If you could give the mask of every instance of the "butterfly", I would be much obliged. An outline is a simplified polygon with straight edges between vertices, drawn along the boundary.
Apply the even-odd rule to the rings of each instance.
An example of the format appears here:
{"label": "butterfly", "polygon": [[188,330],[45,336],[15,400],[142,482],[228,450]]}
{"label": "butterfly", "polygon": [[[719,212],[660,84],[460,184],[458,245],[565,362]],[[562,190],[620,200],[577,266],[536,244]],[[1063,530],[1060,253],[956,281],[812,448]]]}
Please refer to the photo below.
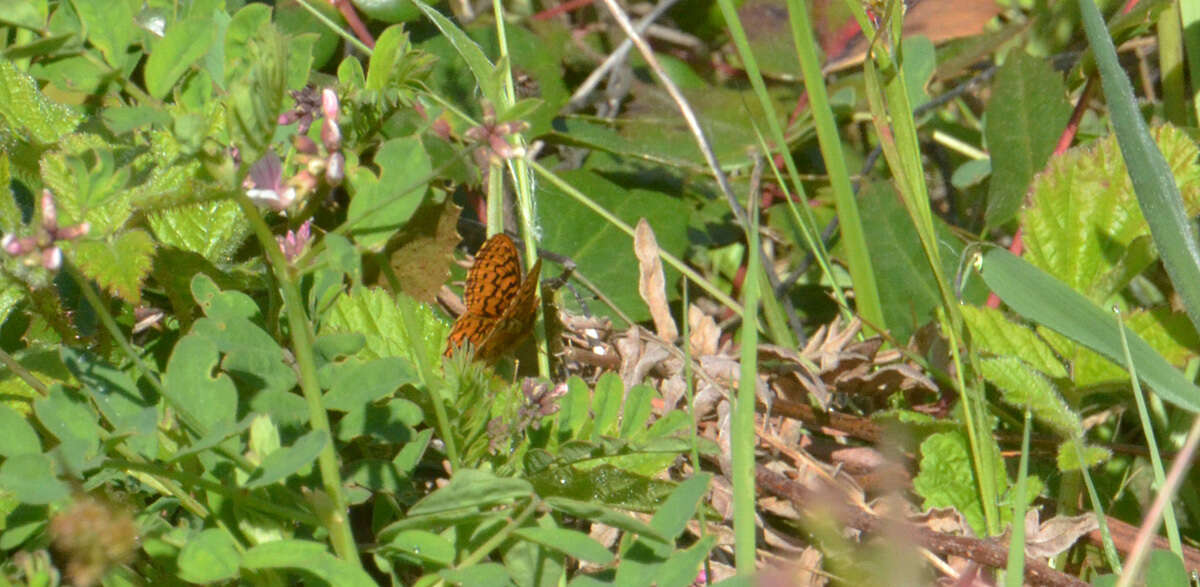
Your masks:
{"label": "butterfly", "polygon": [[465,311],[454,323],[448,337],[444,356],[450,356],[459,347],[469,343],[474,350],[474,358],[490,362],[511,351],[531,332],[536,313],[541,259],[537,260],[523,280],[518,251],[512,239],[501,232],[489,238],[477,252],[474,264],[468,271],[464,292]]}

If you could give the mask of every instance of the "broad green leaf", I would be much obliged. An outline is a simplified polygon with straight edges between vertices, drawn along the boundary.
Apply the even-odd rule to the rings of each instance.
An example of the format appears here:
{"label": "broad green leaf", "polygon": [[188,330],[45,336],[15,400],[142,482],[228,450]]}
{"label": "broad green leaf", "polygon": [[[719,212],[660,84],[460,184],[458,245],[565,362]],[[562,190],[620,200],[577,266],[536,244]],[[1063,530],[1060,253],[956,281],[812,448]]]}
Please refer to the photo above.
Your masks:
{"label": "broad green leaf", "polygon": [[415,504],[408,511],[409,516],[429,514],[459,509],[484,507],[517,499],[529,497],[533,494],[533,487],[526,481],[521,479],[497,477],[492,473],[480,470],[464,469],[456,473],[447,485],[430,494]]}
{"label": "broad green leaf", "polygon": [[365,405],[344,415],[337,423],[337,439],[346,442],[362,436],[370,436],[380,442],[396,445],[401,445],[412,441],[416,436],[415,428],[424,421],[424,414],[418,405],[403,398],[396,397],[389,400],[383,405]]}
{"label": "broad green leaf", "polygon": [[214,41],[214,29],[210,17],[194,17],[177,21],[168,27],[163,37],[152,44],[149,57],[146,62],[144,76],[148,92],[156,98],[163,99],[188,69],[207,53]]}
{"label": "broad green leaf", "polygon": [[351,587],[373,587],[377,585],[363,569],[355,564],[338,559],[328,551],[325,545],[313,542],[289,539],[269,542],[252,547],[243,554],[240,565],[244,570],[293,569],[305,571],[332,585]]}
{"label": "broad green leaf", "polygon": [[230,199],[186,204],[152,212],[147,215],[149,225],[160,242],[200,254],[206,259],[213,262],[224,262],[243,243],[250,232],[250,226],[238,204]]}
{"label": "broad green leaf", "polygon": [[497,563],[488,562],[454,569],[446,569],[439,571],[438,576],[453,584],[465,586],[470,585],[484,585],[501,587],[514,584],[505,567]]}
{"label": "broad green leaf", "polygon": [[715,535],[708,534],[686,549],[672,554],[661,566],[655,578],[657,585],[664,587],[673,586],[686,587],[692,585],[697,580],[703,564],[711,551],[716,545],[717,539]]}
{"label": "broad green leaf", "polygon": [[1182,560],[1178,555],[1170,551],[1161,549],[1155,549],[1150,551],[1146,564],[1144,584],[1165,587],[1186,587],[1190,584],[1189,573]]}
{"label": "broad green leaf", "polygon": [[368,169],[360,167],[347,174],[352,194],[346,223],[350,233],[361,246],[377,250],[410,218],[425,199],[432,166],[420,140],[414,136],[389,140],[381,146],[375,157],[375,163],[382,170],[378,178]]}
{"label": "broad green leaf", "polygon": [[382,92],[387,89],[389,80],[395,69],[397,60],[405,57],[409,47],[409,38],[403,26],[395,25],[387,28],[377,39],[368,67],[365,88],[377,92]]}
{"label": "broad green leaf", "polygon": [[48,14],[48,8],[46,0],[6,0],[0,4],[3,8],[0,12],[0,21],[14,25],[40,31],[45,28]]}
{"label": "broad green leaf", "polygon": [[156,459],[158,452],[157,435],[158,413],[155,402],[145,397],[128,374],[98,360],[94,357],[64,346],[59,350],[62,361],[75,377],[81,381],[92,400],[112,426],[115,434],[131,434],[126,442],[140,454],[148,459]]}
{"label": "broad green leaf", "polygon": [[1083,428],[1078,415],[1074,413],[1051,383],[1041,374],[1016,357],[984,358],[981,363],[981,371],[984,377],[1001,391],[1004,401],[1014,406],[1022,408],[1028,406],[1036,418],[1043,423],[1049,425],[1061,438],[1075,438],[1083,435]]}
{"label": "broad green leaf", "polygon": [[315,460],[321,450],[329,440],[327,433],[322,430],[312,430],[295,441],[291,446],[281,448],[267,455],[260,466],[250,477],[245,486],[248,490],[267,486],[282,480],[308,466]]}
{"label": "broad green leaf", "polygon": [[[1022,213],[1026,260],[1053,275],[1095,302],[1104,302],[1134,274],[1139,273],[1154,258],[1145,251],[1146,244],[1138,239],[1149,234],[1150,229],[1138,206],[1115,139],[1110,136],[1085,147],[1074,149],[1052,160],[1033,184],[1030,207]],[[1185,134],[1170,127],[1160,127],[1154,134],[1170,163],[1171,172],[1180,179],[1189,215],[1200,212],[1200,167],[1197,163],[1198,149]]]}
{"label": "broad green leaf", "polygon": [[596,540],[585,534],[577,531],[563,528],[526,527],[515,530],[514,535],[537,543],[547,548],[557,550],[578,560],[592,562],[603,565],[608,564],[614,560],[614,555]]}
{"label": "broad green leaf", "polygon": [[[1084,27],[1100,73],[1105,96],[1111,111],[1111,120],[1141,208],[1145,215],[1167,272],[1194,326],[1200,331],[1200,245],[1190,219],[1196,211],[1188,212],[1172,167],[1164,153],[1155,144],[1143,118],[1131,84],[1117,60],[1115,49],[1093,0],[1080,0],[1079,5]],[[1177,179],[1181,183],[1192,180],[1194,175]],[[1194,154],[1189,162],[1196,160]]]}
{"label": "broad green leaf", "polygon": [[254,3],[248,4],[237,10],[226,26],[224,40],[224,55],[225,61],[223,65],[224,85],[228,87],[242,77],[253,64],[253,58],[248,52],[249,45],[262,29],[270,24],[272,11],[269,5]]}
{"label": "broad green leaf", "polygon": [[983,350],[993,355],[1016,357],[1053,378],[1062,378],[1067,376],[1066,370],[1049,346],[1039,338],[1033,330],[1023,325],[1010,321],[998,310],[989,307],[965,305],[959,308],[975,343]]}
{"label": "broad green leaf", "polygon": [[419,379],[414,369],[408,361],[395,357],[378,359],[365,363],[350,363],[340,366],[334,374],[329,390],[324,396],[325,409],[346,412],[363,409],[368,405],[387,396],[403,385],[417,383]]}
{"label": "broad green leaf", "polygon": [[44,144],[52,144],[77,127],[83,116],[79,113],[66,106],[50,100],[38,89],[38,85],[32,77],[20,71],[9,60],[0,60],[0,115],[15,129],[33,141]]}
{"label": "broad green leaf", "polygon": [[42,426],[60,441],[59,449],[67,461],[67,465],[74,471],[81,471],[88,460],[96,456],[99,450],[100,438],[99,417],[82,395],[59,386],[54,386],[47,396],[34,402],[34,412]]}
{"label": "broad green leaf", "polygon": [[[402,357],[417,365],[416,346],[423,345],[425,356],[439,357],[450,326],[435,317],[428,305],[418,303],[400,293],[394,298],[387,292],[379,288],[365,289],[360,288],[346,295],[340,296],[326,315],[320,329],[320,335],[340,333],[358,333],[366,337],[366,348],[359,353],[360,359],[371,359],[383,357]],[[414,332],[409,331],[408,323],[401,315],[406,312],[415,313],[417,320],[413,321],[419,330]]]}
{"label": "broad green leaf", "polygon": [[[913,490],[924,499],[921,508],[952,507],[962,514],[966,520],[977,533],[983,533],[986,528],[983,506],[981,502],[967,439],[961,432],[931,434],[921,445],[920,473],[913,479]],[[984,465],[992,468],[996,479],[1005,479],[1004,463],[998,460]]]}
{"label": "broad green leaf", "polygon": [[674,537],[683,532],[688,521],[692,519],[701,500],[707,494],[712,475],[707,473],[700,473],[686,480],[678,486],[656,512],[650,521],[650,525],[664,535]]}
{"label": "broad green leaf", "polygon": [[412,1],[452,44],[469,67],[484,98],[488,99],[493,105],[501,105],[507,103],[502,98],[501,90],[493,74],[494,66],[476,43],[452,22],[433,8],[418,0]]}
{"label": "broad green leaf", "polygon": [[188,335],[179,340],[172,353],[163,382],[164,392],[178,411],[185,413],[199,429],[199,434],[204,435],[215,429],[232,425],[236,418],[237,392],[232,380],[224,373],[213,374],[219,358],[217,346],[212,340],[201,336]]}
{"label": "broad green leaf", "polygon": [[118,70],[124,69],[127,60],[126,49],[133,42],[136,31],[132,6],[128,0],[73,0],[73,4],[79,17],[84,24],[87,39],[100,50],[107,62]]}
{"label": "broad green leaf", "polygon": [[433,563],[442,566],[449,566],[453,564],[456,553],[454,546],[444,537],[425,530],[409,529],[400,532],[387,543],[379,547],[385,552],[389,550],[400,552],[415,558]]}
{"label": "broad green leaf", "polygon": [[407,22],[419,17],[420,13],[411,0],[352,0],[354,5],[365,14],[373,19],[388,23]]}
{"label": "broad green leaf", "polygon": [[[260,309],[253,299],[240,291],[222,291],[210,277],[199,272],[192,277],[190,284],[190,292],[196,302],[208,317],[224,322],[231,322],[240,319],[253,321],[260,318]],[[229,340],[215,335],[214,339],[219,338],[230,348],[234,348],[237,338],[249,339],[253,343],[261,343],[275,346],[273,339],[269,342],[252,334],[247,334]]]}
{"label": "broad green leaf", "polygon": [[0,466],[0,487],[14,495],[21,503],[35,505],[52,503],[69,495],[68,486],[56,477],[53,462],[49,456],[42,454],[20,454],[6,458]]}
{"label": "broad green leaf", "polygon": [[652,409],[652,400],[658,394],[648,385],[641,383],[633,386],[626,395],[622,409],[619,437],[627,439],[634,438],[646,430],[646,425]]}
{"label": "broad green leaf", "polygon": [[[546,223],[541,247],[567,255],[576,262],[580,272],[600,287],[604,294],[634,321],[649,319],[649,313],[638,293],[636,280],[628,279],[628,268],[637,266],[630,235],[603,220],[591,209],[552,186],[544,185],[539,192],[539,207],[541,216],[555,221]],[[578,170],[562,173],[561,177],[590,198],[596,204],[612,213],[630,226],[635,226],[640,218],[644,218],[652,225],[660,249],[683,259],[688,246],[687,219],[690,215],[689,207],[677,198],[666,193],[617,184],[592,171]],[[680,274],[668,266],[665,271],[668,298],[678,297],[675,286]],[[615,324],[623,323],[623,319],[593,305],[592,309],[598,316],[605,315],[613,319]],[[571,297],[567,296],[567,305],[572,304]]]}
{"label": "broad green leaf", "polygon": [[[1118,364],[1124,364],[1125,360],[1115,318],[1111,312],[1105,312],[1064,284],[1003,249],[991,248],[982,254],[980,272],[988,286],[1011,308],[1026,318],[1050,328],[1098,352]],[[1130,355],[1141,379],[1163,398],[1193,412],[1200,411],[1200,390],[1172,366],[1140,337],[1126,327]]]}
{"label": "broad green leaf", "polygon": [[94,280],[103,288],[131,304],[140,304],[142,292],[141,287],[152,266],[155,244],[151,237],[139,228],[122,233],[115,238],[100,240],[86,240],[73,243],[73,259],[83,274]]}
{"label": "broad green leaf", "polygon": [[559,443],[579,438],[579,433],[585,424],[590,418],[591,393],[586,383],[578,375],[572,375],[567,381],[568,389],[567,394],[559,400],[559,411],[556,416]]}
{"label": "broad green leaf", "polygon": [[210,527],[200,532],[185,543],[176,560],[179,570],[179,578],[194,583],[210,583],[237,578],[241,557],[233,540],[225,530]]}
{"label": "broad green leaf", "polygon": [[985,220],[989,226],[997,226],[1010,220],[1019,208],[1033,177],[1040,171],[1054,150],[1058,138],[1070,115],[1071,107],[1066,100],[1066,89],[1060,74],[1054,70],[1046,59],[1032,57],[1019,50],[1011,53],[997,74],[987,108],[984,135],[990,151],[992,173]]}
{"label": "broad green leaf", "polygon": [[40,439],[24,416],[7,406],[0,404],[0,430],[4,430],[4,441],[0,443],[0,456],[7,458],[25,454],[40,454],[42,451]]}

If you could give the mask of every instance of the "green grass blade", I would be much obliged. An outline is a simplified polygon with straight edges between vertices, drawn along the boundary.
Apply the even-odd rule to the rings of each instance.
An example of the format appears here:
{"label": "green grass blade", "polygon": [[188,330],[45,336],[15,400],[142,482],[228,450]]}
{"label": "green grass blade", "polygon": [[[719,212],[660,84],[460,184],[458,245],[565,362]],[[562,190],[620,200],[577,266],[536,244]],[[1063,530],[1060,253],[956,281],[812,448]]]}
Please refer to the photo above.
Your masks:
{"label": "green grass blade", "polygon": [[1024,421],[1021,452],[1018,470],[1018,477],[1014,490],[1012,513],[1011,519],[1012,527],[1007,565],[1005,575],[1005,585],[1009,587],[1020,587],[1023,583],[1023,577],[1025,562],[1024,558],[1025,532],[1024,521],[1026,513],[1026,492],[1030,435],[1032,424],[1032,412],[1027,406],[1024,412]]}
{"label": "green grass blade", "polygon": [[[1003,249],[991,248],[982,254],[980,272],[987,285],[1012,309],[1026,318],[1048,327],[1097,352],[1119,365],[1125,362],[1115,317],[1056,279]],[[1194,412],[1200,411],[1200,390],[1172,366],[1140,337],[1126,328],[1132,361],[1141,380],[1152,388],[1155,393],[1178,406]]]}
{"label": "green grass blade", "polygon": [[[754,573],[756,566],[755,467],[754,449],[756,440],[755,418],[756,389],[758,384],[757,361],[758,332],[755,326],[760,294],[760,284],[763,283],[758,240],[752,237],[748,244],[748,264],[743,295],[745,312],[741,328],[741,356],[740,377],[734,405],[731,426],[731,470],[734,505],[735,560],[739,573]],[[749,201],[750,234],[758,234],[758,210],[756,198],[751,195]]]}
{"label": "green grass blade", "polygon": [[1079,0],[1080,10],[1090,45],[1093,49],[1116,136],[1142,210],[1171,280],[1182,300],[1193,325],[1200,329],[1200,245],[1186,215],[1178,187],[1166,161],[1151,137],[1134,96],[1132,87],[1118,61],[1113,44],[1100,13],[1092,0]]}

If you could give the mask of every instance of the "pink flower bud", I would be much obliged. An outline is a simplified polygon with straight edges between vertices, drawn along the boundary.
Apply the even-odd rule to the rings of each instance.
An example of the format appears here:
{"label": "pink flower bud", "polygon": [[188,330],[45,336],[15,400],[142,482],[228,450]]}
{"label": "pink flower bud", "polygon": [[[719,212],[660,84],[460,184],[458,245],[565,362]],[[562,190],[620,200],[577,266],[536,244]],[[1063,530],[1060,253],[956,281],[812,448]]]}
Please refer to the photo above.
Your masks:
{"label": "pink flower bud", "polygon": [[340,107],[336,92],[331,88],[326,88],[322,90],[321,101],[321,106],[322,112],[327,119],[332,120],[335,124],[338,120]]}
{"label": "pink flower bud", "polygon": [[43,227],[49,231],[53,231],[57,226],[57,215],[52,192],[44,188],[41,200],[42,220]]}
{"label": "pink flower bud", "polygon": [[340,151],[334,153],[329,157],[326,172],[326,179],[330,185],[335,186],[340,184],[344,177],[345,158]]}

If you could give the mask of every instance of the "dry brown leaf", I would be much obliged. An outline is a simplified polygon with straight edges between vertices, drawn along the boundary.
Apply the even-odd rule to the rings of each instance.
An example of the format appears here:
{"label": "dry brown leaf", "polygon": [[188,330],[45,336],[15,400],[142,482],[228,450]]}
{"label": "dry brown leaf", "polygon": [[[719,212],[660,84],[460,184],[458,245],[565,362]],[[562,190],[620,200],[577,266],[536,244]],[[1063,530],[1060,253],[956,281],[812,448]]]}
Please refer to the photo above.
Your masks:
{"label": "dry brown leaf", "polygon": [[1039,514],[1037,510],[1032,509],[1027,512],[1025,520],[1026,552],[1032,558],[1045,559],[1056,556],[1069,548],[1080,538],[1090,532],[1100,527],[1094,514],[1084,514],[1076,516],[1057,516],[1039,524]]}
{"label": "dry brown leaf", "polygon": [[666,284],[658,246],[652,229],[647,221],[643,218],[638,221],[634,237],[634,249],[639,262],[639,279],[638,286],[639,294],[647,305],[655,325],[655,330],[661,340],[672,343],[678,338],[678,329],[671,314],[666,294]]}
{"label": "dry brown leaf", "polygon": [[[385,253],[401,287],[411,297],[421,302],[434,303],[439,290],[449,278],[454,249],[461,240],[455,229],[462,209],[448,199],[443,205],[421,207],[396,235],[389,242]],[[381,280],[381,284],[388,286],[387,280]]]}
{"label": "dry brown leaf", "polygon": [[711,316],[705,313],[697,305],[691,305],[688,310],[689,340],[691,351],[694,357],[717,354],[720,332],[715,321]]}

